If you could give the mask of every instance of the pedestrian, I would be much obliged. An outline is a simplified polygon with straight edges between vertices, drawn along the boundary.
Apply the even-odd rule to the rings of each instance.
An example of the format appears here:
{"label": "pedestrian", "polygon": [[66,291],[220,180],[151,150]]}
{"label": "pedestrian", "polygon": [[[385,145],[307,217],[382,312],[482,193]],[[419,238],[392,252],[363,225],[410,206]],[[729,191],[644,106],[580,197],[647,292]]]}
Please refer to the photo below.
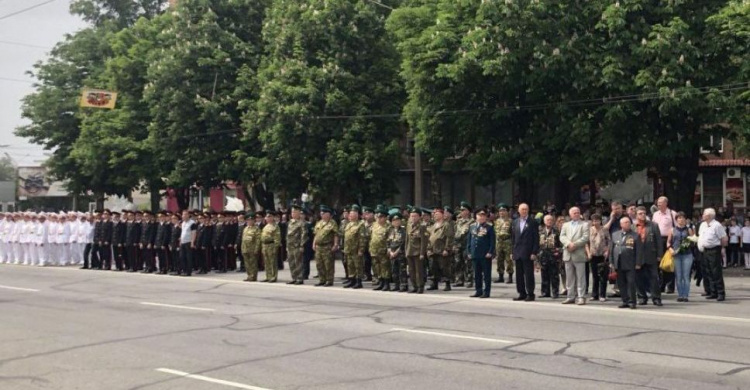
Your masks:
{"label": "pedestrian", "polygon": [[703,257],[706,264],[707,275],[704,275],[710,285],[710,291],[706,299],[715,299],[718,301],[724,301],[726,297],[721,260],[721,248],[727,245],[728,241],[727,233],[721,223],[716,220],[716,211],[712,208],[706,208],[703,213],[703,221],[699,227],[698,250],[703,253]]}
{"label": "pedestrian", "polygon": [[513,222],[511,231],[512,251],[513,259],[515,263],[517,291],[519,295],[512,300],[517,301],[535,301],[535,293],[534,264],[537,260],[537,254],[539,251],[539,231],[538,226],[534,219],[529,216],[529,206],[525,203],[521,203],[518,208],[519,217]]}
{"label": "pedestrian", "polygon": [[555,219],[552,215],[548,214],[543,217],[543,226],[541,226],[539,232],[540,239],[538,259],[539,257],[539,267],[541,274],[541,297],[559,299],[559,266],[558,262],[561,255],[562,247],[559,232],[554,225]]}
{"label": "pedestrian", "polygon": [[750,270],[750,218],[744,219],[744,226],[741,231],[741,236],[740,236],[744,258],[744,267],[745,271]]}
{"label": "pedestrian", "polygon": [[676,218],[676,225],[672,230],[667,239],[669,246],[669,250],[673,257],[675,272],[676,284],[678,296],[677,302],[688,302],[690,290],[690,274],[692,269],[693,259],[692,246],[689,237],[694,235],[694,230],[688,226],[686,217],[683,212],[678,212]]}
{"label": "pedestrian", "polygon": [[388,212],[383,205],[377,205],[375,211],[376,221],[373,225],[370,234],[369,250],[374,264],[377,264],[377,269],[379,273],[376,276],[378,284],[373,290],[380,291],[390,291],[390,282],[392,267],[387,251],[387,243],[389,226],[387,222],[387,216]]}
{"label": "pedestrian", "polygon": [[[307,240],[307,231],[305,223],[302,219],[302,207],[298,204],[292,204],[291,209],[291,219],[288,223],[287,228],[287,237],[286,241],[287,253],[287,260],[289,264],[291,279],[292,280],[286,284],[303,285],[303,266],[302,259],[304,251],[304,245]],[[358,282],[358,288],[361,288],[361,278]]]}
{"label": "pedestrian", "polygon": [[193,257],[196,249],[197,233],[197,226],[189,210],[184,210],[182,213],[182,222],[180,228],[180,237],[179,241],[180,247],[179,251],[180,257],[180,265],[178,268],[178,274],[187,277],[191,276],[193,269]]}
{"label": "pedestrian", "polygon": [[568,304],[575,303],[579,305],[586,305],[586,294],[587,289],[586,268],[587,258],[585,246],[589,243],[589,227],[587,223],[581,220],[581,210],[577,207],[571,207],[569,210],[570,221],[565,223],[560,232],[560,241],[563,246],[563,260],[565,264],[567,279],[566,290],[568,290],[568,297],[562,304]]}
{"label": "pedestrian", "polygon": [[363,221],[359,217],[361,209],[358,205],[352,205],[347,215],[347,221],[343,228],[343,247],[344,261],[346,262],[348,273],[348,277],[343,286],[345,288],[351,288],[355,287],[360,288],[361,280],[364,279],[364,252],[367,239],[366,234],[366,229]]}
{"label": "pedestrian", "polygon": [[[627,216],[622,216],[619,221],[620,228],[616,231],[611,243],[609,253],[609,263],[612,270],[617,272],[617,282],[621,295],[622,303],[618,308],[625,308],[636,309],[637,305],[636,294],[636,273],[642,266],[642,257],[637,255],[638,248],[636,243],[639,239],[636,233],[632,231],[631,224],[631,219]],[[616,223],[610,220],[608,223]]]}
{"label": "pedestrian", "polygon": [[175,212],[170,216],[172,227],[169,241],[168,262],[170,275],[177,275],[181,269],[180,260],[181,253],[180,251],[181,243],[180,241],[182,233],[182,220],[180,212]]}
{"label": "pedestrian", "polygon": [[335,221],[332,218],[332,210],[327,206],[321,204],[320,209],[321,220],[315,225],[314,234],[313,247],[315,251],[315,257],[316,265],[319,277],[319,281],[315,286],[324,286],[328,287],[333,286],[335,271],[333,258],[334,254],[339,248],[339,239],[338,228]]}
{"label": "pedestrian", "polygon": [[476,223],[471,224],[467,238],[466,249],[467,247],[467,258],[472,262],[474,273],[474,279],[475,293],[470,297],[486,298],[490,297],[492,281],[491,277],[492,273],[492,260],[495,256],[496,235],[493,225],[487,222],[487,211],[484,209],[478,209],[475,215]]}
{"label": "pedestrian", "polygon": [[736,219],[733,216],[729,221],[729,226],[727,230],[729,238],[727,249],[727,265],[733,267],[737,267],[741,265],[740,257],[741,259],[740,249],[741,245],[740,244],[741,239],[742,229],[738,224]]}
{"label": "pedestrian", "polygon": [[408,269],[408,273],[412,284],[412,290],[408,293],[424,293],[424,282],[427,241],[428,241],[426,229],[421,220],[421,208],[413,207],[410,211],[408,224],[406,230],[407,237],[406,248],[406,253]]}
{"label": "pedestrian", "polygon": [[277,282],[278,266],[277,258],[281,245],[281,234],[280,229],[276,220],[276,213],[273,209],[266,212],[265,221],[266,223],[261,232],[261,248],[264,260],[266,278],[263,282],[273,283]]}
{"label": "pedestrian", "polygon": [[377,265],[373,263],[371,255],[369,251],[369,246],[372,227],[375,221],[373,209],[367,206],[362,207],[363,218],[365,229],[365,241],[364,264],[365,281],[373,282],[373,275],[377,276],[378,272]]}
{"label": "pedestrian", "polygon": [[640,297],[640,305],[648,305],[649,294],[655,306],[662,306],[661,295],[661,288],[658,276],[658,270],[661,259],[664,253],[661,235],[658,225],[655,223],[647,220],[647,212],[646,208],[642,206],[638,206],[636,210],[636,227],[635,231],[638,236],[636,243],[636,252],[641,264],[641,268],[636,272],[637,276],[636,278]]}
{"label": "pedestrian", "polygon": [[[124,258],[123,251],[126,235],[126,228],[127,226],[126,221],[122,220],[120,212],[113,212],[113,226],[112,243],[111,241],[113,255],[117,271],[123,271],[125,268],[123,262]],[[128,215],[125,212],[123,216]]]}
{"label": "pedestrian", "polygon": [[402,225],[402,215],[400,210],[390,213],[389,217],[391,224],[388,234],[387,244],[388,252],[388,257],[392,265],[392,269],[391,273],[394,284],[393,291],[404,292],[408,292],[408,283],[406,257],[405,258],[407,235],[406,230]]}
{"label": "pedestrian", "polygon": [[593,276],[592,299],[602,302],[606,301],[606,293],[608,281],[609,267],[609,251],[611,242],[611,238],[608,230],[603,227],[602,222],[602,216],[594,213],[591,217],[591,226],[589,232],[589,242],[586,247],[587,256],[589,260],[590,266]]}
{"label": "pedestrian", "polygon": [[260,239],[261,235],[261,231],[260,224],[256,222],[256,213],[252,211],[245,215],[247,222],[243,232],[241,248],[243,255],[247,277],[244,281],[247,282],[253,282],[257,281],[258,267],[261,248],[261,243]]}
{"label": "pedestrian", "polygon": [[454,245],[452,254],[454,259],[454,280],[456,287],[462,287],[466,284],[470,288],[474,286],[473,277],[473,267],[469,258],[467,262],[466,251],[466,246],[469,229],[473,222],[471,217],[472,209],[470,204],[463,200],[460,204],[460,212],[455,225]]}
{"label": "pedestrian", "polygon": [[511,229],[512,221],[509,215],[509,207],[504,203],[497,204],[498,213],[498,217],[494,222],[494,227],[496,234],[496,265],[498,274],[498,278],[495,283],[504,283],[504,274],[507,272],[508,276],[506,284],[513,284],[514,262],[512,258],[511,235]]}
{"label": "pedestrian", "polygon": [[453,233],[449,224],[444,219],[444,211],[443,207],[438,206],[433,209],[433,216],[434,222],[428,229],[429,236],[427,250],[427,255],[430,260],[430,267],[433,271],[432,282],[428,290],[437,290],[440,282],[445,280],[445,287],[442,291],[451,291],[452,271],[452,262],[450,258],[448,250],[452,249]]}

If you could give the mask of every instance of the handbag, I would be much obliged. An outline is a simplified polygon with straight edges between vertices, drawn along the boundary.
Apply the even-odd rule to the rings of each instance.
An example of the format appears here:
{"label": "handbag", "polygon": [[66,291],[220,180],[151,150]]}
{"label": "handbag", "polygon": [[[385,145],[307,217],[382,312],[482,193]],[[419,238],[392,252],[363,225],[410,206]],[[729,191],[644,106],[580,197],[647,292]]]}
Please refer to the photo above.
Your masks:
{"label": "handbag", "polygon": [[660,268],[663,272],[672,273],[674,272],[674,262],[673,257],[671,251],[667,250],[662,258],[659,266]]}
{"label": "handbag", "polygon": [[617,271],[613,270],[609,273],[608,278],[608,280],[613,283],[617,281],[618,276]]}

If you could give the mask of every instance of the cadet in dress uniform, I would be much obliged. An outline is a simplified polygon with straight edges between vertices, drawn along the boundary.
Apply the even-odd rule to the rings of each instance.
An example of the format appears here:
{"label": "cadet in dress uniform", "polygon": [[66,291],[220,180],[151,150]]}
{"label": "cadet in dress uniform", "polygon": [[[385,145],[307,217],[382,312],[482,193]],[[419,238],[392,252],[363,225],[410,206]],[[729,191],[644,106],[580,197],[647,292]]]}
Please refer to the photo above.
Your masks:
{"label": "cadet in dress uniform", "polygon": [[358,205],[352,205],[347,214],[348,220],[343,227],[343,242],[342,249],[349,276],[343,286],[345,288],[362,288],[361,284],[364,277],[364,248],[366,241],[366,232],[364,224],[359,218],[360,208]]}
{"label": "cadet in dress uniform", "polygon": [[465,254],[466,250],[466,246],[469,230],[471,226],[474,222],[471,217],[472,207],[468,202],[462,201],[460,204],[460,213],[455,225],[455,230],[453,251],[454,263],[454,270],[456,286],[461,288],[465,282],[468,288],[473,287],[473,264],[467,258]]}
{"label": "cadet in dress uniform", "polygon": [[636,289],[636,271],[640,269],[642,265],[642,257],[636,255],[636,243],[639,238],[637,234],[631,230],[631,219],[627,216],[620,219],[620,224],[621,230],[614,233],[609,251],[610,255],[609,262],[612,269],[617,271],[617,282],[621,295],[622,303],[618,308],[627,308],[636,309]]}
{"label": "cadet in dress uniform", "polygon": [[277,280],[278,267],[277,258],[281,245],[281,234],[280,229],[275,219],[276,212],[270,209],[266,214],[265,218],[266,224],[263,228],[261,234],[261,244],[265,267],[266,278],[263,282],[275,283]]}
{"label": "cadet in dress uniform", "polygon": [[302,258],[304,250],[304,245],[307,240],[307,228],[305,223],[302,219],[301,212],[301,206],[293,203],[291,213],[291,220],[288,222],[286,243],[287,251],[287,260],[289,264],[291,279],[287,284],[294,284],[299,285],[303,284],[303,277]]}
{"label": "cadet in dress uniform", "polygon": [[144,265],[143,273],[152,273],[156,271],[155,257],[154,252],[154,244],[156,240],[156,233],[157,225],[153,218],[153,214],[149,211],[145,211],[143,214],[144,218],[143,222],[139,247],[141,251],[141,259],[138,266]]}
{"label": "cadet in dress uniform", "polygon": [[68,212],[66,216],[68,222],[69,228],[68,244],[69,248],[68,260],[71,265],[79,265],[81,261],[81,255],[78,250],[79,249],[78,242],[78,229],[80,225],[76,217],[76,212]]}
{"label": "cadet in dress uniform", "polygon": [[256,216],[255,212],[251,212],[246,215],[247,224],[243,230],[243,232],[241,248],[247,274],[246,282],[252,282],[257,281],[258,268],[261,246],[260,244],[261,230],[259,226],[255,221]]}
{"label": "cadet in dress uniform", "polygon": [[141,232],[141,224],[136,222],[135,217],[135,213],[131,211],[132,212],[128,212],[128,220],[126,224],[126,228],[124,248],[125,259],[124,263],[128,272],[134,272],[137,270],[138,248]]}
{"label": "cadet in dress uniform", "polygon": [[378,205],[375,212],[376,216],[376,221],[371,230],[369,249],[374,263],[378,264],[379,275],[377,275],[378,283],[374,290],[390,291],[390,281],[392,268],[390,260],[387,254],[387,236],[389,228],[387,221],[387,211],[384,206]]}
{"label": "cadet in dress uniform", "polygon": [[117,212],[113,212],[114,221],[113,223],[112,250],[117,271],[123,271],[125,268],[123,264],[125,256],[123,254],[126,235],[127,222],[121,218],[121,214]]}
{"label": "cadet in dress uniform", "polygon": [[194,263],[194,268],[198,269],[198,274],[207,274],[210,270],[210,241],[211,237],[210,222],[209,216],[205,214],[198,214],[197,219],[195,247],[196,245],[196,260]]}
{"label": "cadet in dress uniform", "polygon": [[226,246],[225,248],[226,238],[226,233],[225,218],[223,213],[217,213],[216,218],[216,222],[213,226],[213,232],[211,245],[213,250],[212,253],[213,265],[217,272],[218,273],[226,273],[227,269]]}
{"label": "cadet in dress uniform", "polygon": [[179,274],[180,267],[179,262],[180,256],[182,229],[182,222],[180,213],[176,212],[170,215],[171,231],[168,245],[167,258],[169,271],[171,275]]}
{"label": "cadet in dress uniform", "polygon": [[339,239],[338,228],[335,221],[332,218],[332,210],[324,205],[320,205],[321,216],[321,220],[316,223],[314,230],[314,234],[313,247],[315,251],[315,259],[319,277],[319,283],[315,286],[333,286],[335,271],[333,257],[335,252],[338,251]]}
{"label": "cadet in dress uniform", "polygon": [[508,210],[508,206],[503,203],[497,204],[498,214],[498,218],[494,221],[494,226],[496,234],[496,249],[497,269],[499,276],[495,283],[503,283],[504,279],[504,273],[508,273],[507,284],[512,284],[513,280],[514,267],[514,263],[511,257],[512,252],[511,247],[511,227],[512,221],[509,216]]}
{"label": "cadet in dress uniform", "polygon": [[111,220],[111,213],[109,210],[105,210],[102,214],[103,219],[100,225],[100,234],[97,242],[98,246],[99,264],[99,269],[111,270],[111,265],[112,247],[111,247],[113,232],[113,223]]}
{"label": "cadet in dress uniform", "polygon": [[388,256],[393,265],[392,268],[392,273],[394,284],[395,282],[393,291],[408,292],[408,281],[406,255],[406,247],[407,235],[406,230],[402,225],[402,217],[400,209],[396,209],[395,212],[390,213],[391,228],[389,229],[387,242],[388,252]]}
{"label": "cadet in dress uniform", "polygon": [[235,244],[238,233],[238,223],[237,218],[234,212],[227,212],[225,219],[225,237],[224,244],[226,249],[225,254],[226,262],[228,271],[236,271],[237,267],[237,251]]}
{"label": "cadet in dress uniform", "polygon": [[421,294],[424,292],[425,274],[425,266],[427,242],[428,240],[425,226],[422,224],[421,215],[421,210],[417,208],[412,208],[406,230],[407,237],[406,248],[406,254],[408,269],[408,273],[412,283],[412,289],[409,293],[417,293]]}
{"label": "cadet in dress uniform", "polygon": [[541,287],[542,297],[551,298],[559,298],[559,285],[560,281],[559,272],[559,262],[561,258],[563,244],[560,242],[559,233],[554,225],[556,221],[552,215],[546,215],[544,218],[544,224],[539,229],[540,244],[538,257],[540,265],[542,280]]}
{"label": "cadet in dress uniform", "polygon": [[446,284],[443,291],[451,291],[452,271],[452,261],[448,250],[453,248],[453,238],[450,226],[444,219],[443,207],[436,207],[433,212],[434,222],[428,229],[429,237],[427,250],[427,254],[430,259],[433,274],[432,283],[428,290],[437,290],[439,282],[444,280]]}

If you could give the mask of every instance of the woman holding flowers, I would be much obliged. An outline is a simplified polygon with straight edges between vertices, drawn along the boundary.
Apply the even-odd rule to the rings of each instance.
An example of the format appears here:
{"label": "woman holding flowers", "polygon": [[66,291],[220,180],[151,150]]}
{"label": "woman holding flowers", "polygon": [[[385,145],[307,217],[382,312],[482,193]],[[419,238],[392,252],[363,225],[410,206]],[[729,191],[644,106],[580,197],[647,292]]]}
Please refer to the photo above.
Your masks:
{"label": "woman holding flowers", "polygon": [[675,268],[675,274],[677,281],[678,302],[688,302],[688,298],[690,290],[690,274],[693,262],[693,256],[691,248],[693,246],[694,230],[688,227],[686,217],[683,212],[678,212],[675,219],[676,225],[668,237],[669,249],[673,257]]}

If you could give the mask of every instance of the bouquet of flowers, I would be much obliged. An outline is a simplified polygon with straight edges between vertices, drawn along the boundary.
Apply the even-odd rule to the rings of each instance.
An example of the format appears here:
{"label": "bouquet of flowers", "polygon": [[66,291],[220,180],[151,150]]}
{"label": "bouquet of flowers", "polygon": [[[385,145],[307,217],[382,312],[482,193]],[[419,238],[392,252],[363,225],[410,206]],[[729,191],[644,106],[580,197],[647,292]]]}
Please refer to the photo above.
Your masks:
{"label": "bouquet of flowers", "polygon": [[693,247],[698,240],[697,236],[693,235],[682,241],[678,249],[675,254],[679,254],[686,253]]}

